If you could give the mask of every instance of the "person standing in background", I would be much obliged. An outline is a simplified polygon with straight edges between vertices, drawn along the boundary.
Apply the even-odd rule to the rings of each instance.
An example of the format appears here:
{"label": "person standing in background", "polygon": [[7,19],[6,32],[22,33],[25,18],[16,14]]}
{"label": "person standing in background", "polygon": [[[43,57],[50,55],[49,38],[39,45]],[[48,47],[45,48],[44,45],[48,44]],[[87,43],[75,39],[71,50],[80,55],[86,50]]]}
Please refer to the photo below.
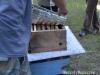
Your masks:
{"label": "person standing in background", "polygon": [[84,21],[83,28],[79,34],[80,37],[82,37],[88,34],[89,33],[89,29],[92,24],[93,26],[92,34],[94,34],[94,35],[98,33],[99,31],[100,25],[98,19],[97,11],[96,7],[98,2],[98,0],[86,0],[87,5],[86,12],[86,16]]}
{"label": "person standing in background", "polygon": [[58,11],[58,8],[52,0],[44,0],[46,1],[42,0],[38,0],[38,5],[45,8],[49,10],[52,10],[56,12]]}

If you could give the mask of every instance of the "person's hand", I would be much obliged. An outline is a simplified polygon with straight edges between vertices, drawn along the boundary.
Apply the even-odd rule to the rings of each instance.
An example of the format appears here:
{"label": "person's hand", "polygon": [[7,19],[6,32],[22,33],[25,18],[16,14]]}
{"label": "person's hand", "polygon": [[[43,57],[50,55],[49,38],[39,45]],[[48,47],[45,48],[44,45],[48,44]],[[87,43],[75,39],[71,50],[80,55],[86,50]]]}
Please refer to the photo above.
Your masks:
{"label": "person's hand", "polygon": [[61,15],[65,16],[66,14],[67,16],[68,10],[67,8],[61,8],[63,9],[58,8],[58,13],[59,17]]}

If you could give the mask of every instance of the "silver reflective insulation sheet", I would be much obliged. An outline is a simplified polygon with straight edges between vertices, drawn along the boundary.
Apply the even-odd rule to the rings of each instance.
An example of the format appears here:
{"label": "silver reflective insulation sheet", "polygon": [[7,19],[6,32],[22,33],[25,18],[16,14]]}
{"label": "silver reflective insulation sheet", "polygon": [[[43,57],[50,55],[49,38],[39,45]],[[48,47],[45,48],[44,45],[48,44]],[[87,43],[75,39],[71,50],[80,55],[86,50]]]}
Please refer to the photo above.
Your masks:
{"label": "silver reflective insulation sheet", "polygon": [[67,18],[63,16],[58,16],[58,14],[57,13],[52,11],[39,6],[33,5],[32,6],[32,23],[35,24],[41,24],[54,25],[65,25],[65,24]]}

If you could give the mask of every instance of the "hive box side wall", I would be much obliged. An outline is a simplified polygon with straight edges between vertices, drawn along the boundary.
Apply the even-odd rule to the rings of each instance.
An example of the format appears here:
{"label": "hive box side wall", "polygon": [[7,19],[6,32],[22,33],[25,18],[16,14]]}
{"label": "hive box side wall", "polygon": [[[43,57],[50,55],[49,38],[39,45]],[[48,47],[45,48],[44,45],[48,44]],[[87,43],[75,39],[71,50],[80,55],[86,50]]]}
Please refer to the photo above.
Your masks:
{"label": "hive box side wall", "polygon": [[[39,63],[34,63],[32,64],[31,62],[30,66],[30,70],[31,68],[32,75],[63,75],[63,71],[67,71],[66,70],[68,71],[68,66],[66,69],[65,65],[66,66],[70,65],[70,58],[65,58],[67,59],[57,60],[51,61]],[[68,74],[66,72],[66,74],[66,75]],[[65,66],[65,70],[64,68]],[[64,75],[65,75],[65,74],[64,74]]]}
{"label": "hive box side wall", "polygon": [[61,29],[59,30],[49,30],[35,31],[31,32],[31,36],[29,50],[31,50],[31,53],[44,52],[52,51],[67,50],[67,46],[66,43],[67,45],[66,40],[66,30],[65,29]]}

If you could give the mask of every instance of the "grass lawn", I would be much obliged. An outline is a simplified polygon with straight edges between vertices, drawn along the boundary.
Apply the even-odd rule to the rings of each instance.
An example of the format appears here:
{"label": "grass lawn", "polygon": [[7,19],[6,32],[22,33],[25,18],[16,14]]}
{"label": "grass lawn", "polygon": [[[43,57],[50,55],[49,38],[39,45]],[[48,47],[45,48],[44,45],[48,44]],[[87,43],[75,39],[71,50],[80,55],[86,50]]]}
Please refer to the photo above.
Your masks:
{"label": "grass lawn", "polygon": [[[86,53],[84,54],[82,54],[71,56],[71,62],[70,67],[71,65],[71,71],[85,71],[90,72],[88,71],[95,72],[96,72],[97,75],[100,75],[100,58],[99,60],[100,54],[100,50],[99,52],[100,48],[100,32],[96,35],[92,35],[91,33],[87,35],[84,37],[79,37],[78,35],[83,25],[84,20],[85,16],[85,11],[86,5],[85,0],[66,0],[67,5],[69,10],[69,12],[67,16],[68,18],[66,22],[66,25],[68,25],[76,37],[82,45],[86,51]],[[34,3],[37,3],[37,0],[34,0]],[[91,25],[90,32],[92,28],[92,27]],[[89,73],[88,75],[90,75]]]}
{"label": "grass lawn", "polygon": [[[71,70],[78,71],[92,71],[97,73],[98,71],[99,73],[99,74],[96,75],[100,75],[100,61],[99,59],[100,55],[100,50],[99,52],[100,48],[100,31],[97,35],[93,35],[90,33],[91,34],[84,36],[86,37],[79,37],[78,35],[83,25],[84,20],[85,16],[85,11],[86,5],[85,0],[65,0],[67,1],[67,5],[69,9],[68,18],[66,24],[67,25],[68,25],[76,37],[82,45],[87,52],[84,54],[77,55],[71,56]],[[92,26],[91,25],[90,31],[92,30]]]}

